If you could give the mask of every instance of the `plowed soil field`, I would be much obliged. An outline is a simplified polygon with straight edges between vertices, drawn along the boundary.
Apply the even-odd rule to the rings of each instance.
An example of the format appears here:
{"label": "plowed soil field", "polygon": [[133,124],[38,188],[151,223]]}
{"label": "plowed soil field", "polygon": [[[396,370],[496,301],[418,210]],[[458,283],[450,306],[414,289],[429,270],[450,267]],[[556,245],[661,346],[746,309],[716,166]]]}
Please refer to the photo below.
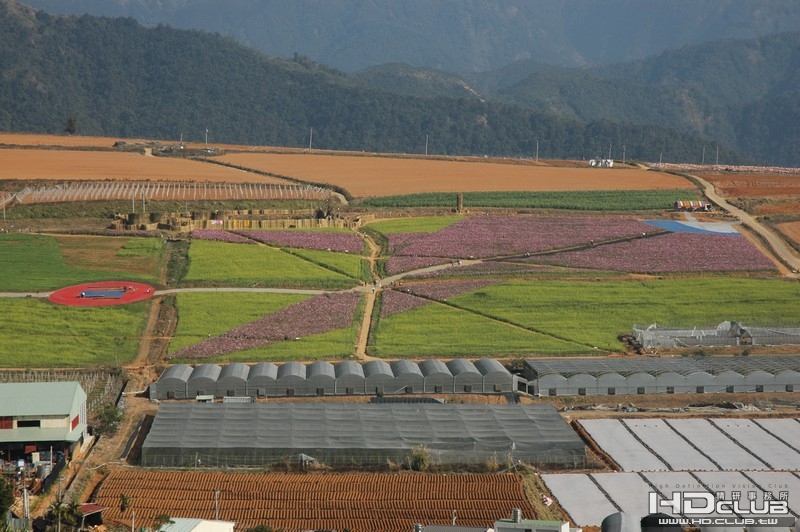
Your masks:
{"label": "plowed soil field", "polygon": [[54,149],[0,149],[0,180],[63,180],[67,181],[86,180],[96,181],[101,180],[231,182],[286,183],[281,181],[239,170],[182,158],[154,157],[128,152]]}
{"label": "plowed soil field", "polygon": [[752,199],[765,198],[773,201],[756,206],[756,214],[768,215],[789,214],[797,214],[800,210],[800,174],[793,174],[730,172],[697,173],[697,175],[713,184],[718,194],[731,199],[743,198]]}
{"label": "plowed soil field", "polygon": [[605,169],[543,166],[532,161],[503,162],[478,159],[472,161],[336,155],[268,153],[231,153],[219,157],[221,161],[245,167],[312,182],[338,185],[346,189],[355,197],[368,197],[431,192],[618,190],[687,189],[694,188],[690,182],[678,176],[632,168],[619,168]]}
{"label": "plowed soil field", "polygon": [[[521,508],[525,518],[532,518],[534,510],[524,496],[521,478],[514,474],[416,474],[412,473],[362,474],[337,473],[282,474],[187,472],[114,469],[103,483],[95,501],[106,509],[103,513],[104,524],[130,526],[134,510],[136,526],[149,526],[157,515],[234,521],[239,531],[262,524],[287,532],[307,530],[350,530],[354,532],[408,532],[416,524],[450,524],[455,510],[459,526],[490,526],[497,519],[510,516],[512,508]],[[129,498],[130,504],[124,513],[120,509],[121,494]]]}
{"label": "plowed soil field", "polygon": [[[797,245],[800,246],[800,222],[790,222],[786,223],[778,224],[777,227],[780,231],[782,233]],[[800,214],[800,205],[799,203],[798,208],[795,212]]]}

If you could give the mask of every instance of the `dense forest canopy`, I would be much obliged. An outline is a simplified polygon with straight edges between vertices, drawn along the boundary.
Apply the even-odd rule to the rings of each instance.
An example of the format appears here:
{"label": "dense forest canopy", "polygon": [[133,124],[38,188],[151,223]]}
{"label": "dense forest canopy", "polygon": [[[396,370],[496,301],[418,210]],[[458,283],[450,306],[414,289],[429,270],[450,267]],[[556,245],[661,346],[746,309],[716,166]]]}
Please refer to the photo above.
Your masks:
{"label": "dense forest canopy", "polygon": [[[443,154],[533,157],[537,148],[540,157],[582,159],[610,153],[620,159],[623,145],[628,159],[700,162],[702,150],[714,142],[661,126],[603,117],[587,119],[552,110],[538,110],[517,102],[492,99],[471,91],[463,95],[412,95],[381,88],[296,55],[293,59],[271,58],[220,35],[161,26],[145,28],[131,18],[79,17],[55,16],[6,0],[0,1],[0,61],[4,75],[0,82],[0,130],[60,133],[69,128],[78,134],[203,140],[207,128],[210,142],[305,147],[313,141],[313,148],[416,153]],[[753,160],[739,156],[722,144],[719,161],[730,164]]]}

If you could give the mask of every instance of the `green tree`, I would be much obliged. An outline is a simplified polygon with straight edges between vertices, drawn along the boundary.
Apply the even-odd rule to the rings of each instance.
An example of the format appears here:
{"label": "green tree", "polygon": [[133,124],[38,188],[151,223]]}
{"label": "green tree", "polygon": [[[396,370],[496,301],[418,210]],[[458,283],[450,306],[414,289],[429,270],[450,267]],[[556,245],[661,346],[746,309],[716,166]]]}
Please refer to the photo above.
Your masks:
{"label": "green tree", "polygon": [[15,499],[14,494],[13,486],[14,485],[0,477],[0,524],[5,522],[7,513],[13,504]]}
{"label": "green tree", "polygon": [[64,132],[70,135],[75,134],[77,130],[76,123],[76,117],[71,116],[66,119]]}
{"label": "green tree", "polygon": [[124,416],[124,412],[122,409],[111,403],[107,403],[101,407],[97,414],[96,421],[96,429],[101,434],[114,434],[118,428],[120,423]]}

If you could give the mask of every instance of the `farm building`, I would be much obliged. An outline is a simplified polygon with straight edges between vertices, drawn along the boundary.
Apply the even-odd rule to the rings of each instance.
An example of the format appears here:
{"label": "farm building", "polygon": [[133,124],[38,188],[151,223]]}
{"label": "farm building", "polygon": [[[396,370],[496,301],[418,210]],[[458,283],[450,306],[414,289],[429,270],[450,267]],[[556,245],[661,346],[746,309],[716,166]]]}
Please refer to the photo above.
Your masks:
{"label": "farm building", "polygon": [[195,368],[187,382],[187,397],[196,397],[199,395],[212,395],[216,390],[216,383],[222,370],[221,366],[214,364],[204,364]]}
{"label": "farm building", "polygon": [[34,452],[47,450],[62,451],[67,454],[84,441],[87,429],[87,396],[79,382],[36,382],[32,383],[0,383],[0,438],[6,458],[21,457]]}
{"label": "farm building", "polygon": [[638,358],[539,359],[526,361],[525,368],[530,393],[541,396],[646,394],[659,393],[786,392],[800,390],[800,356],[722,356],[718,357]]}
{"label": "farm building", "polygon": [[335,369],[336,388],[335,391],[336,394],[352,395],[357,393],[361,394],[365,392],[365,375],[362,365],[353,361],[343,361],[336,364]]}
{"label": "farm building", "polygon": [[660,328],[655,324],[648,326],[634,325],[633,331],[634,337],[639,344],[645,349],[680,347],[744,346],[755,345],[800,345],[800,327],[747,327],[735,321],[726,321],[721,323],[715,328],[704,329],[700,328],[684,329],[678,329]]}
{"label": "farm building", "polygon": [[279,394],[288,396],[299,395],[303,395],[307,391],[306,382],[306,367],[302,364],[298,362],[289,362],[280,366],[278,370],[276,383]]}
{"label": "farm building", "polygon": [[164,371],[158,381],[150,386],[150,397],[164,399],[187,399],[187,383],[193,372],[193,368],[186,364],[177,364],[179,365],[170,366]]}
{"label": "farm building", "polygon": [[254,397],[271,395],[275,395],[277,392],[276,380],[277,382],[278,365],[266,362],[261,362],[250,367],[248,375],[247,390],[247,395]]}
{"label": "farm building", "polygon": [[381,360],[374,360],[364,364],[363,369],[365,377],[365,383],[368,394],[382,395],[385,393],[395,393],[394,389],[395,383],[395,376],[390,365],[386,362]]}
{"label": "farm building", "polygon": [[481,359],[474,362],[464,359],[455,359],[446,363],[439,360],[426,360],[418,363],[407,360],[400,360],[389,363],[377,359],[363,364],[352,361],[344,361],[336,364],[320,361],[305,365],[298,362],[290,362],[280,365],[265,362],[249,366],[240,362],[221,367],[215,364],[205,364],[193,368],[184,364],[171,366],[164,371],[158,382],[150,385],[150,397],[154,399],[193,399],[199,396],[233,397],[269,397],[331,395],[390,395],[414,393],[505,393],[515,390],[517,377],[511,374],[499,361],[492,359]]}
{"label": "farm building", "polygon": [[390,460],[396,463],[408,463],[415,447],[427,446],[431,464],[483,463],[488,459],[511,460],[562,467],[584,467],[586,460],[585,445],[551,405],[497,405],[427,404],[258,403],[240,404],[165,403],[161,405],[142,447],[142,465],[149,467],[183,467],[195,464],[214,467],[264,467],[310,457],[327,465],[384,465]]}
{"label": "farm building", "polygon": [[329,362],[322,361],[318,361],[309,365],[306,370],[306,395],[315,395],[319,396],[326,395],[333,395],[335,392],[336,377],[334,365]]}
{"label": "farm building", "polygon": [[422,392],[424,387],[424,376],[421,369],[416,363],[406,360],[399,360],[389,364],[394,377],[393,382],[385,393],[405,393]]}
{"label": "farm building", "polygon": [[232,363],[222,368],[216,383],[215,390],[216,397],[242,397],[246,395],[247,385],[250,367],[242,363]]}

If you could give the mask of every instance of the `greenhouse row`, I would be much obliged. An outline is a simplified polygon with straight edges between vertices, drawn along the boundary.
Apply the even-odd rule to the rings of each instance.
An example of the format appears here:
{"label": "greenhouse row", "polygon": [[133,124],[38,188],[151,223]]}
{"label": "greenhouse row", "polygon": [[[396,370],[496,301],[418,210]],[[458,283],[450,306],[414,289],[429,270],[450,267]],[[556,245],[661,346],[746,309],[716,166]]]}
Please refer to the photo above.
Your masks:
{"label": "greenhouse row", "polygon": [[564,359],[534,359],[526,361],[525,368],[529,392],[534,395],[545,396],[578,395],[605,395],[671,393],[787,392],[800,391],[800,355],[775,356],[654,357],[640,357]]}
{"label": "greenhouse row", "polygon": [[184,364],[170,366],[162,374],[157,382],[152,384],[149,391],[151,399],[194,399],[200,396],[227,397],[270,397],[348,395],[390,395],[414,393],[505,393],[515,390],[515,378],[498,360],[485,358],[474,362],[464,359],[456,359],[445,362],[433,359],[417,363],[406,360],[390,362],[374,360],[361,364],[354,361],[330,362],[318,361],[307,365],[297,362],[290,362],[279,365],[264,362],[253,365],[234,363],[224,366],[205,364],[194,367]]}
{"label": "greenhouse row", "polygon": [[511,404],[495,405],[433,404],[309,403],[290,402],[286,403],[165,403],[161,405],[142,447],[141,464],[148,467],[266,467],[277,464],[306,464],[316,462],[329,466],[375,465],[384,466],[388,463],[413,466],[414,459],[424,459],[427,464],[449,464],[514,463],[521,462],[581,469],[586,466],[585,444],[552,406]]}

